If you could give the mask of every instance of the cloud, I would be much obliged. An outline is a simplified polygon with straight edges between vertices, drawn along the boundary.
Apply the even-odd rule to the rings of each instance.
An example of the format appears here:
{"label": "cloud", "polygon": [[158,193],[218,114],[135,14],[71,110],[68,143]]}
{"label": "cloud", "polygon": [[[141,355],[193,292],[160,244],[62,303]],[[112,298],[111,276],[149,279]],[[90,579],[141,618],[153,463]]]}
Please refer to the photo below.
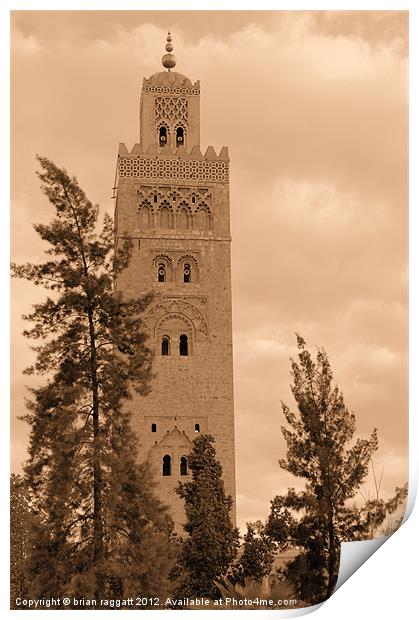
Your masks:
{"label": "cloud", "polygon": [[17,28],[13,36],[12,47],[12,51],[15,56],[19,55],[24,56],[29,56],[38,55],[45,51],[45,48],[34,35],[29,35],[27,36],[18,29]]}
{"label": "cloud", "polygon": [[[281,399],[293,406],[289,385],[289,358],[295,354],[295,331],[301,332],[311,347],[325,346],[348,407],[356,412],[359,432],[367,436],[375,425],[379,427],[380,457],[385,464],[384,493],[406,480],[407,422],[407,107],[406,13],[395,12],[283,12],[183,13],[31,12],[15,14],[13,60],[13,190],[14,258],[19,262],[42,256],[42,247],[31,231],[30,223],[50,218],[49,204],[39,193],[34,153],[46,155],[76,174],[90,199],[112,213],[111,195],[118,142],[138,142],[138,101],[143,77],[159,71],[167,19],[173,26],[177,70],[201,82],[201,147],[229,145],[231,160],[231,192],[236,430],[239,522],[266,516],[271,497],[295,482],[276,465],[283,453]],[[16,377],[29,359],[20,338],[21,322],[16,322],[13,338],[17,348]],[[16,313],[27,311],[28,299],[35,299],[32,287],[20,284]],[[23,396],[20,379],[16,379],[15,409],[20,413]],[[24,433],[20,425],[16,435],[21,457]]]}

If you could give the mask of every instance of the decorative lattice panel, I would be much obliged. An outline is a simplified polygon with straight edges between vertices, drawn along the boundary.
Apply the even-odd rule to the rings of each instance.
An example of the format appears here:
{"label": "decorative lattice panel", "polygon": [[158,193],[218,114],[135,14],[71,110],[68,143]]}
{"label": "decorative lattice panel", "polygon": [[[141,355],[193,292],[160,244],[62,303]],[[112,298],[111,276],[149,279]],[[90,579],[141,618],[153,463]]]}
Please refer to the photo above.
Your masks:
{"label": "decorative lattice panel", "polygon": [[119,173],[120,177],[139,177],[145,179],[188,179],[207,180],[225,183],[229,181],[229,163],[224,161],[204,161],[190,160],[168,159],[152,159],[125,157],[121,157],[119,161]]}
{"label": "decorative lattice panel", "polygon": [[155,102],[155,118],[156,122],[167,120],[171,122],[176,121],[187,123],[188,115],[188,103],[186,98],[178,97],[156,97]]}
{"label": "decorative lattice panel", "polygon": [[141,185],[137,191],[137,195],[140,206],[147,207],[153,211],[163,206],[168,207],[171,211],[176,210],[179,214],[182,210],[186,210],[190,215],[202,209],[211,215],[212,194],[208,188],[198,187],[182,187],[167,185],[163,185],[151,186]]}
{"label": "decorative lattice panel", "polygon": [[143,86],[143,91],[146,92],[161,93],[176,94],[199,95],[200,93],[199,88],[193,87],[194,88],[180,87],[161,87],[147,86]]}

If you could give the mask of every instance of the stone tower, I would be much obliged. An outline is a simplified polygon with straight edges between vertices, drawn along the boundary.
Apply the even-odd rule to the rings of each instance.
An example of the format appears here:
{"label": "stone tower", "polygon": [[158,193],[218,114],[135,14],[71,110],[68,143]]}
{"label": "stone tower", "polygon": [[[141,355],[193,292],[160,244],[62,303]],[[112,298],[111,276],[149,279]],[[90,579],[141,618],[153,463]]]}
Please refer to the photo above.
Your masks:
{"label": "stone tower", "polygon": [[[233,388],[229,186],[229,160],[227,148],[223,147],[218,156],[211,145],[202,155],[200,148],[200,84],[172,70],[176,62],[169,32],[162,64],[166,69],[143,80],[140,102],[140,140],[129,152],[124,144],[119,146],[117,192],[115,219],[117,240],[128,235],[134,240],[130,265],[118,277],[116,288],[129,298],[154,291],[154,299],[146,311],[145,321],[149,336],[148,344],[155,352],[152,392],[146,397],[136,397],[128,404],[133,412],[133,426],[139,437],[140,459],[149,458],[154,468],[161,498],[168,504],[178,529],[184,521],[183,503],[174,491],[179,481],[187,481],[189,474],[187,456],[198,433],[214,435],[217,458],[222,462],[225,491],[235,499],[235,462]],[[231,518],[235,522],[235,507]]]}

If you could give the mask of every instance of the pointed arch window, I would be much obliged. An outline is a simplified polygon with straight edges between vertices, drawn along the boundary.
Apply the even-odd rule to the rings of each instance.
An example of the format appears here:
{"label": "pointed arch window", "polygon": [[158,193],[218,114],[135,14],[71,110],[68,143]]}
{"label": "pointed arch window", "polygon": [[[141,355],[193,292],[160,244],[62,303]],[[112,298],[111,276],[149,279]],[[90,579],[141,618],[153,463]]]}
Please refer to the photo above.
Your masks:
{"label": "pointed arch window", "polygon": [[152,423],[151,426],[151,432],[153,433],[157,432],[157,427],[156,423]]}
{"label": "pointed arch window", "polygon": [[179,344],[179,352],[181,356],[188,356],[188,336],[184,334],[183,333],[180,337]]}
{"label": "pointed arch window", "polygon": [[159,263],[158,268],[158,282],[166,282],[166,267],[164,263]]}
{"label": "pointed arch window", "polygon": [[186,457],[184,456],[182,456],[180,460],[180,475],[183,476],[187,476],[188,474],[188,462]]}
{"label": "pointed arch window", "polygon": [[183,279],[184,283],[191,283],[191,268],[190,263],[185,263],[183,267]]}
{"label": "pointed arch window", "polygon": [[161,353],[163,356],[167,356],[170,355],[170,340],[169,336],[166,336],[166,335],[162,337],[161,348]]}
{"label": "pointed arch window", "polygon": [[171,459],[170,455],[163,456],[162,472],[163,476],[171,476]]}
{"label": "pointed arch window", "polygon": [[166,127],[163,126],[159,128],[159,146],[162,147],[166,145],[167,143],[167,131]]}

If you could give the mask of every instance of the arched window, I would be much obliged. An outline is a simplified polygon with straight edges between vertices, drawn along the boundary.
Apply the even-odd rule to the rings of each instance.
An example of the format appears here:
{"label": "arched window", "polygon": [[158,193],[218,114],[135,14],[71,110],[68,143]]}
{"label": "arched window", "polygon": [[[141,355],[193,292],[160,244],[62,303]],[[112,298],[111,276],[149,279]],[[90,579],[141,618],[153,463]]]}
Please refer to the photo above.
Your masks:
{"label": "arched window", "polygon": [[166,145],[167,143],[167,131],[166,127],[163,126],[159,128],[159,146],[162,147]]}
{"label": "arched window", "polygon": [[187,476],[188,474],[188,462],[186,457],[184,456],[182,456],[180,460],[180,475],[183,476]]}
{"label": "arched window", "polygon": [[201,424],[197,423],[195,425],[195,433],[199,433],[200,431],[200,425]]}
{"label": "arched window", "polygon": [[184,132],[183,128],[179,127],[176,130],[176,146],[180,146],[184,144]]}
{"label": "arched window", "polygon": [[166,280],[166,267],[164,263],[159,263],[158,268],[158,282],[165,282]]}
{"label": "arched window", "polygon": [[191,281],[191,268],[189,263],[185,263],[183,269],[183,279],[184,283],[190,283]]}
{"label": "arched window", "polygon": [[188,336],[184,334],[183,333],[180,337],[180,349],[179,351],[181,356],[188,356]]}
{"label": "arched window", "polygon": [[170,455],[165,455],[163,458],[163,468],[162,470],[163,476],[171,476],[171,459]]}
{"label": "arched window", "polygon": [[170,340],[169,336],[163,336],[162,338],[161,349],[161,353],[163,356],[167,356],[170,355]]}
{"label": "arched window", "polygon": [[151,426],[151,432],[154,433],[157,431],[157,427],[156,423],[152,423]]}

